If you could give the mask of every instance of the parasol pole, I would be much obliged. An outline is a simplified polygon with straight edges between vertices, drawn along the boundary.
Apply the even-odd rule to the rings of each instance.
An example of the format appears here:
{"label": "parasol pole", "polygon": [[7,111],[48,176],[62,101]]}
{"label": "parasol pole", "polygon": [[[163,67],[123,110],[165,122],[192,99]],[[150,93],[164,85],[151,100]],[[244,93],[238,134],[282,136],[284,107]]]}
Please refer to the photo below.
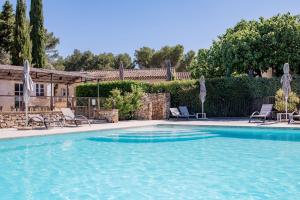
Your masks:
{"label": "parasol pole", "polygon": [[286,103],[285,107],[286,105],[285,111],[286,109],[286,119],[288,119],[288,97],[286,95],[285,100],[285,105]]}

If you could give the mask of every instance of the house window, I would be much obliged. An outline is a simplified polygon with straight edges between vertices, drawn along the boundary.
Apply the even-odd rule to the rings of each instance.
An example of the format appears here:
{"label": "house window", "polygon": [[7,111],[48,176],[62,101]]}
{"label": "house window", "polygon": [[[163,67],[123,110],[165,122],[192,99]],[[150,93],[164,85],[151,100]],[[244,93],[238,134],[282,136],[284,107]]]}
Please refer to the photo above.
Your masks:
{"label": "house window", "polygon": [[15,96],[23,96],[23,84],[19,83],[16,83],[15,86]]}
{"label": "house window", "polygon": [[19,110],[22,106],[23,102],[23,84],[19,83],[16,83],[15,86],[15,108],[19,108]]}
{"label": "house window", "polygon": [[36,84],[36,96],[45,96],[45,93],[44,84]]}
{"label": "house window", "polygon": [[67,96],[67,92],[66,88],[61,88],[61,96],[63,97]]}

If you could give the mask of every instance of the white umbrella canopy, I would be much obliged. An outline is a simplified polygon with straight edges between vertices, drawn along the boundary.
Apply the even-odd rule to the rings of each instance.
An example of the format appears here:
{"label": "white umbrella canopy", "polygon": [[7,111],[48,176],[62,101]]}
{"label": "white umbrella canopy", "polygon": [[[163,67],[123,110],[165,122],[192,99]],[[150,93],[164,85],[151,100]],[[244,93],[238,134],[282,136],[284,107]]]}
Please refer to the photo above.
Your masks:
{"label": "white umbrella canopy", "polygon": [[206,99],[206,92],[207,94],[206,90],[205,79],[203,75],[200,77],[199,84],[200,82],[200,95],[199,93],[200,100],[202,104],[202,113],[204,113],[204,103]]}
{"label": "white umbrella canopy", "polygon": [[30,65],[28,60],[27,59],[24,63],[23,80],[23,98],[25,105],[26,125],[27,127],[28,123],[28,104],[30,100],[30,96],[34,89],[34,85],[32,80],[30,76]]}
{"label": "white umbrella canopy", "polygon": [[292,81],[292,77],[289,73],[289,64],[287,63],[285,63],[283,69],[284,73],[281,79],[282,89],[284,94],[286,106],[286,116],[287,114],[287,104],[289,103],[287,103],[289,95],[291,91],[291,87],[290,82]]}

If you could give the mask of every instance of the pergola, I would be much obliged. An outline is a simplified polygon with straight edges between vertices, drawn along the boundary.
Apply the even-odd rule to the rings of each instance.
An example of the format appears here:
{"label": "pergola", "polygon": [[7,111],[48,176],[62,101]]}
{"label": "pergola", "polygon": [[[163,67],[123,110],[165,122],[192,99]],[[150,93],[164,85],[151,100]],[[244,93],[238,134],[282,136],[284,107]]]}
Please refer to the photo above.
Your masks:
{"label": "pergola", "polygon": [[[52,111],[53,107],[53,84],[65,84],[67,87],[67,98],[69,97],[68,90],[69,85],[78,83],[95,81],[99,82],[99,77],[96,78],[91,75],[78,72],[73,72],[61,71],[50,69],[31,68],[30,73],[31,77],[34,82],[47,83],[51,85],[51,103],[50,101],[51,109]],[[23,66],[3,65],[0,64],[0,80],[4,80],[21,81],[23,80]]]}

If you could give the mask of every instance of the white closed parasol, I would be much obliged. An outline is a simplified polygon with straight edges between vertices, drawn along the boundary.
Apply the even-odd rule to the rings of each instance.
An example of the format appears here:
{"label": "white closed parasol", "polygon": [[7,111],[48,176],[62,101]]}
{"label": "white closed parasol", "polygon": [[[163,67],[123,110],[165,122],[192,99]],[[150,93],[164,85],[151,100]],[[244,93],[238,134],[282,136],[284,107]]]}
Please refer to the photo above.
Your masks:
{"label": "white closed parasol", "polygon": [[206,95],[207,91],[206,93],[205,79],[203,75],[200,77],[199,84],[200,82],[200,95],[199,93],[200,100],[202,104],[202,115],[204,112],[204,103],[206,99]]}
{"label": "white closed parasol", "polygon": [[165,62],[167,69],[167,75],[166,73],[167,77],[167,81],[171,81],[173,77],[172,78],[173,74],[172,76],[172,70],[171,61],[170,60],[166,60]]}
{"label": "white closed parasol", "polygon": [[120,62],[119,69],[119,77],[122,82],[124,79],[124,67],[123,62]]}
{"label": "white closed parasol", "polygon": [[23,100],[25,104],[25,115],[26,119],[25,124],[27,128],[28,125],[28,104],[30,100],[31,93],[33,92],[34,88],[33,82],[30,75],[30,65],[28,60],[27,59],[24,63],[23,80]]}
{"label": "white closed parasol", "polygon": [[281,79],[282,89],[284,94],[286,107],[285,109],[286,111],[286,117],[288,117],[288,98],[291,91],[291,87],[290,82],[292,81],[292,77],[289,73],[289,64],[287,63],[285,63],[283,69],[284,73]]}

